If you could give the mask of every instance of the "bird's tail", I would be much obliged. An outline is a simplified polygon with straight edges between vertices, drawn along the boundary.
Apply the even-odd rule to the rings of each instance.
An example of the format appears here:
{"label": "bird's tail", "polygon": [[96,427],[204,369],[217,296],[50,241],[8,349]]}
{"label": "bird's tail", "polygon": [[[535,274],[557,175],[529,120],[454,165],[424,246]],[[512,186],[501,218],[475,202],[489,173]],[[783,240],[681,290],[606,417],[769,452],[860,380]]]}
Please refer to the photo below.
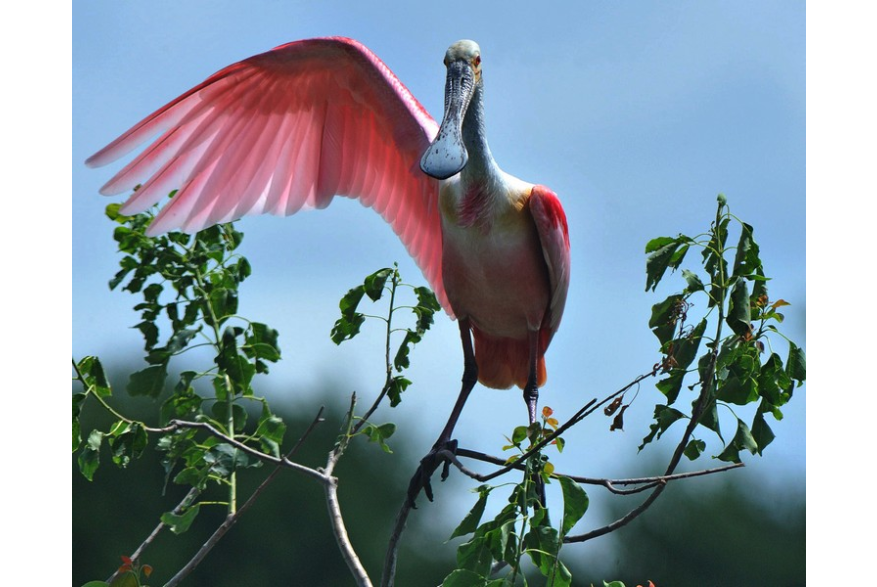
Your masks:
{"label": "bird's tail", "polygon": [[[523,389],[526,385],[529,374],[529,345],[527,340],[521,340],[491,336],[482,332],[478,328],[473,326],[474,346],[475,358],[478,365],[478,381],[487,387],[499,389],[506,389],[515,385]],[[540,347],[537,360],[537,386],[541,387],[545,384],[547,377],[544,356],[545,346],[540,335]]]}

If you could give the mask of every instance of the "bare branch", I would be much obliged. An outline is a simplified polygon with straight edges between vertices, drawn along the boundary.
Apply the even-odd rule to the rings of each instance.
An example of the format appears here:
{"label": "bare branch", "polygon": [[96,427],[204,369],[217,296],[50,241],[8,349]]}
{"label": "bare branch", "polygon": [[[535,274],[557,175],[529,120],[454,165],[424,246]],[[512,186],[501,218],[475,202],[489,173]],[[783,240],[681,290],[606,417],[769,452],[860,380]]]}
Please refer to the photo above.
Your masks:
{"label": "bare branch", "polygon": [[349,539],[341,512],[337,492],[338,479],[331,475],[337,463],[346,448],[356,429],[353,424],[353,417],[356,401],[356,393],[351,395],[351,404],[347,414],[346,425],[337,444],[329,454],[324,472],[330,481],[324,485],[331,526],[341,554],[359,587],[373,587],[371,582]]}
{"label": "bare branch", "polygon": [[[349,539],[341,512],[337,492],[337,479],[331,476],[331,482],[325,486],[326,496],[331,525],[340,551],[358,586],[363,587],[373,587],[371,582]],[[337,454],[333,452],[330,456],[330,461]],[[334,463],[330,466],[334,467]]]}
{"label": "bare branch", "polygon": [[[143,542],[134,552],[129,558],[136,563],[140,558],[144,551],[154,540],[165,526],[164,522],[160,522]],[[172,513],[178,515],[186,507],[188,507],[201,491],[196,487],[192,487],[186,495],[172,511]],[[110,584],[116,579],[119,574],[118,568],[106,582]]]}
{"label": "bare branch", "polygon": [[316,426],[323,421],[322,414],[325,407],[321,407],[316,416],[309,426],[293,447],[258,487],[248,499],[234,514],[227,516],[223,523],[219,526],[188,563],[174,575],[164,587],[175,587],[194,570],[218,542],[231,528],[238,519],[248,510],[271,482],[275,479],[277,475],[286,465],[286,461],[293,457]]}
{"label": "bare branch", "polygon": [[406,498],[397,516],[393,531],[389,540],[387,553],[385,559],[382,577],[381,587],[393,587],[394,585],[396,567],[399,543],[402,533],[405,529],[408,517],[412,508],[410,500]]}
{"label": "bare branch", "polygon": [[[551,477],[566,477],[579,483],[603,486],[611,492],[616,494],[623,495],[638,493],[655,486],[660,483],[724,472],[730,470],[743,467],[744,463],[735,463],[715,468],[676,474],[624,479],[610,479],[585,477],[558,472],[553,473]],[[458,457],[469,458],[496,465],[502,466],[504,470],[509,469],[524,470],[525,466],[518,461],[508,466],[503,459],[468,449],[458,449],[455,455],[449,451],[444,451],[440,454],[447,459],[464,474],[477,481],[482,482],[495,478],[496,474],[483,475],[470,470],[461,463]],[[617,485],[641,485],[629,490],[617,489]]]}

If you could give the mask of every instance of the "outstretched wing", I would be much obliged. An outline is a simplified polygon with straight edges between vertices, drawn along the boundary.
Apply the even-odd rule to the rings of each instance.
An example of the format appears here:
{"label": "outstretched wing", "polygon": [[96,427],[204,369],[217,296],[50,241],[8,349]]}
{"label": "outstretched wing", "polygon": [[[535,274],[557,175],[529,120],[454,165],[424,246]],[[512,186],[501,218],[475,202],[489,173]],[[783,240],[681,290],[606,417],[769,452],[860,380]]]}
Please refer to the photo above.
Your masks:
{"label": "outstretched wing", "polygon": [[566,301],[570,277],[570,245],[566,215],[556,194],[544,186],[535,185],[528,202],[536,226],[549,274],[551,293],[548,312],[543,321],[541,341],[543,352],[559,327]]}
{"label": "outstretched wing", "polygon": [[252,214],[290,215],[301,209],[326,207],[336,194],[351,197],[376,210],[392,226],[422,271],[444,308],[450,310],[441,277],[441,232],[437,196],[439,182],[419,171],[419,159],[437,133],[438,125],[384,63],[366,47],[351,39],[336,37],[293,42],[227,67],[150,115],[86,161],[90,167],[108,164],[157,136],[147,148],[100,189],[104,195],[118,195],[141,185],[120,211],[126,214],[138,213],[161,201],[173,188],[179,191],[162,209],[148,230],[152,234],[178,229],[190,232]]}

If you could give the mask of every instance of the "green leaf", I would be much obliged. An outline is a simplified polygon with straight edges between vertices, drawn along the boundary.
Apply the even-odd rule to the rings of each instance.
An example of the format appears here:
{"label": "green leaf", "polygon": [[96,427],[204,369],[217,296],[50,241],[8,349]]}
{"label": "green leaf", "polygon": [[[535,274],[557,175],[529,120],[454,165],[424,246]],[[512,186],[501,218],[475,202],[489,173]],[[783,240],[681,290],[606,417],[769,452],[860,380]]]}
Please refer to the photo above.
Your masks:
{"label": "green leaf", "polygon": [[442,587],[483,587],[486,581],[485,577],[473,571],[466,569],[456,569],[445,578],[442,583]]}
{"label": "green leaf", "polygon": [[277,343],[279,335],[277,331],[261,323],[251,323],[249,332],[246,337],[245,344],[242,348],[248,357],[253,358],[257,358],[273,362],[277,362],[281,357],[280,349]]}
{"label": "green leaf", "polygon": [[219,353],[214,360],[221,372],[227,374],[233,383],[235,392],[245,395],[252,395],[250,386],[252,379],[256,372],[255,366],[243,355],[238,352],[237,337],[243,335],[243,330],[239,327],[228,327],[223,332]]}
{"label": "green leaf", "polygon": [[650,426],[650,433],[644,439],[638,450],[641,451],[645,445],[655,439],[659,439],[664,432],[675,422],[685,417],[683,413],[666,405],[658,405],[655,406],[654,417],[655,423]]}
{"label": "green leaf", "polygon": [[253,460],[244,452],[228,444],[222,443],[211,447],[202,457],[207,464],[212,465],[212,471],[221,476],[226,477],[233,471],[250,467],[257,467],[261,466],[261,461]]}
{"label": "green leaf", "polygon": [[73,447],[72,452],[78,450],[81,444],[81,430],[80,419],[81,407],[87,396],[85,393],[74,393],[72,396],[72,441]]}
{"label": "green leaf", "polygon": [[721,454],[717,458],[722,461],[740,463],[739,452],[742,450],[748,450],[751,454],[755,454],[758,450],[758,446],[751,433],[749,428],[742,420],[737,419],[737,431],[734,437]]}
{"label": "green leaf", "polygon": [[673,339],[684,300],[683,296],[678,294],[674,294],[657,304],[653,305],[649,325],[660,342],[662,347],[667,343]]}
{"label": "green leaf", "polygon": [[518,445],[524,441],[528,437],[529,431],[529,426],[517,426],[513,431],[512,437],[511,439],[513,444]]}
{"label": "green leaf", "polygon": [[441,307],[433,291],[426,287],[415,287],[414,290],[418,300],[418,307],[425,309],[430,310],[434,313],[440,311]]}
{"label": "green leaf", "polygon": [[755,415],[751,430],[752,437],[757,446],[758,455],[762,455],[763,451],[776,437],[764,418],[764,410],[769,408],[763,401]]}
{"label": "green leaf", "polygon": [[[647,259],[646,266],[647,278],[646,291],[650,290],[654,291],[660,281],[668,268],[677,269],[684,258],[689,246],[690,238],[681,235],[650,253]],[[647,245],[647,252],[650,246],[654,246],[654,240]]]}
{"label": "green leaf", "polygon": [[777,353],[773,353],[761,368],[758,377],[758,393],[768,402],[773,406],[781,406],[787,403],[791,397],[791,390],[793,382],[787,371],[784,369],[782,361]]}
{"label": "green leaf", "polygon": [[744,279],[738,279],[731,289],[730,300],[726,322],[738,336],[747,337],[751,335],[752,328],[751,323],[750,304],[750,300],[747,283]]}
{"label": "green leaf", "polygon": [[476,536],[470,541],[460,545],[457,549],[456,557],[458,569],[463,569],[471,571],[483,577],[489,575],[493,559],[489,546],[489,540],[483,536]]}
{"label": "green leaf", "polygon": [[660,392],[666,396],[668,405],[673,405],[677,399],[680,391],[683,384],[686,373],[685,370],[678,369],[674,369],[669,376],[657,382],[655,386]]}
{"label": "green leaf", "polygon": [[196,504],[191,507],[186,509],[182,514],[176,514],[169,512],[162,514],[161,521],[170,528],[173,533],[178,534],[184,533],[188,530],[200,511],[200,504]]}
{"label": "green leaf", "polygon": [[471,533],[475,532],[477,528],[485,509],[490,490],[489,486],[483,485],[478,488],[479,493],[479,497],[476,503],[455,530],[449,538],[451,539]]}
{"label": "green leaf", "polygon": [[689,442],[683,452],[686,457],[693,461],[697,459],[704,451],[706,447],[705,441],[697,439],[693,439],[689,441]]}
{"label": "green leaf", "polygon": [[402,376],[397,376],[390,380],[390,385],[388,391],[388,396],[390,399],[390,403],[391,407],[396,407],[401,401],[401,394],[411,385],[411,381]]}
{"label": "green leaf", "polygon": [[701,341],[707,325],[707,319],[704,317],[698,325],[685,336],[673,340],[673,357],[675,360],[675,369],[687,370],[696,357]]}
{"label": "green leaf", "polygon": [[109,583],[108,583],[104,581],[90,581],[80,586],[83,587],[109,587]]}
{"label": "green leaf", "polygon": [[158,397],[163,390],[167,376],[167,369],[165,364],[160,365],[154,365],[130,375],[126,389],[129,394],[133,396],[147,396],[154,399]]}
{"label": "green leaf", "polygon": [[677,241],[677,237],[658,237],[651,240],[646,244],[645,251],[646,254],[652,253],[664,247]]}
{"label": "green leaf", "polygon": [[99,358],[92,356],[87,356],[80,361],[77,365],[78,370],[82,374],[84,381],[82,381],[87,393],[94,393],[99,397],[104,398],[112,396],[111,388]]}
{"label": "green leaf", "polygon": [[711,281],[715,282],[720,273],[727,279],[727,265],[723,257],[720,253],[724,251],[728,235],[728,227],[730,222],[730,218],[724,216],[711,230],[711,239],[707,248],[703,250],[702,254],[704,266],[711,276]]}
{"label": "green leaf", "polygon": [[562,490],[564,505],[562,524],[560,532],[560,537],[566,536],[573,527],[583,516],[587,510],[589,505],[589,499],[586,493],[578,483],[567,477],[560,476],[559,479]]}
{"label": "green leaf", "polygon": [[137,574],[132,571],[127,571],[116,576],[116,578],[110,583],[110,587],[142,587],[138,579]]}
{"label": "green leaf", "polygon": [[195,374],[192,372],[187,372],[181,375],[181,381],[178,383],[174,394],[167,399],[162,405],[160,415],[162,425],[167,425],[172,419],[192,419],[199,413],[203,400],[191,387],[182,387],[184,378]]}
{"label": "green leaf", "polygon": [[211,412],[214,418],[225,426],[227,426],[229,421],[229,405],[231,405],[232,415],[234,419],[234,424],[235,432],[241,432],[245,428],[248,417],[247,411],[240,405],[236,403],[229,404],[228,402],[216,402],[212,407]]}
{"label": "green leaf", "polygon": [[103,433],[97,430],[93,430],[89,435],[88,439],[78,458],[78,463],[80,470],[84,477],[90,481],[93,481],[93,476],[99,465],[99,456],[100,448],[103,438]]}
{"label": "green leaf", "polygon": [[763,267],[759,255],[759,248],[753,238],[753,229],[751,225],[742,222],[742,228],[740,237],[738,242],[733,269],[733,276],[749,276],[757,273]]}
{"label": "green leaf", "polygon": [[[725,288],[728,279],[727,268],[727,263],[723,256],[728,233],[730,218],[726,217],[713,226],[711,232],[711,238],[709,244],[703,251],[703,265],[709,275],[711,286],[708,307],[724,303]],[[720,215],[722,206],[720,205]]]}
{"label": "green leaf", "polygon": [[804,351],[795,344],[790,342],[789,355],[787,361],[787,371],[790,377],[800,383],[806,380],[806,360]]}
{"label": "green leaf", "polygon": [[544,576],[548,576],[556,559],[561,544],[559,538],[557,530],[549,526],[539,525],[531,525],[530,529],[524,537],[523,544],[524,548],[534,564]]}
{"label": "green leaf", "polygon": [[[718,417],[717,402],[713,399],[707,405],[704,409],[698,420],[698,425],[701,425],[716,433],[720,439],[724,442],[721,432]],[[694,404],[698,403],[699,399],[695,399],[692,403],[692,410],[694,410]]]}
{"label": "green leaf", "polygon": [[758,383],[756,379],[751,377],[732,375],[727,378],[724,382],[720,382],[715,396],[720,400],[740,405],[745,405],[758,399]]}
{"label": "green leaf", "polygon": [[138,422],[130,423],[120,422],[113,427],[109,441],[113,462],[122,468],[127,467],[131,460],[140,457],[148,444],[148,437],[143,425]]}
{"label": "green leaf", "polygon": [[387,279],[394,274],[394,270],[390,268],[384,268],[366,277],[363,285],[365,294],[373,301],[378,301],[382,296]]}
{"label": "green leaf", "polygon": [[355,337],[360,331],[361,325],[365,322],[365,318],[362,314],[355,312],[365,292],[363,285],[352,289],[340,300],[339,305],[341,312],[341,318],[337,320],[331,332],[331,340],[337,344]]}
{"label": "green leaf", "polygon": [[385,441],[395,433],[396,425],[392,423],[388,423],[378,426],[370,425],[365,427],[363,432],[368,438],[370,442],[378,443],[384,452],[392,455],[392,451]]}
{"label": "green leaf", "polygon": [[409,354],[411,345],[418,343],[422,337],[414,331],[408,330],[403,340],[400,345],[393,362],[395,369],[400,372],[410,366]]}
{"label": "green leaf", "polygon": [[572,574],[560,559],[555,559],[554,567],[549,577],[546,587],[570,587],[572,584]]}
{"label": "green leaf", "polygon": [[688,270],[682,270],[682,277],[684,278],[688,285],[686,289],[686,293],[692,293],[704,290],[705,286],[698,275]]}
{"label": "green leaf", "polygon": [[[719,424],[719,409],[715,399],[711,399],[707,404],[697,421],[699,425],[709,429],[716,433],[723,443],[724,441],[721,428]],[[694,410],[694,405],[698,403],[698,399],[695,399],[692,403],[692,410]]]}
{"label": "green leaf", "polygon": [[141,331],[144,338],[145,344],[145,349],[150,350],[158,343],[159,331],[156,325],[151,320],[146,320],[139,323],[134,327]]}
{"label": "green leaf", "polygon": [[280,457],[280,449],[286,429],[286,425],[281,418],[271,413],[266,402],[263,406],[263,412],[256,431],[255,435],[259,440],[262,445],[264,451],[276,457]]}
{"label": "green leaf", "polygon": [[[210,292],[208,300],[212,314],[216,319],[216,326],[222,325],[226,320],[237,312],[238,304],[238,296],[236,291],[223,287],[219,287]],[[210,318],[207,323],[213,325],[213,318]]]}

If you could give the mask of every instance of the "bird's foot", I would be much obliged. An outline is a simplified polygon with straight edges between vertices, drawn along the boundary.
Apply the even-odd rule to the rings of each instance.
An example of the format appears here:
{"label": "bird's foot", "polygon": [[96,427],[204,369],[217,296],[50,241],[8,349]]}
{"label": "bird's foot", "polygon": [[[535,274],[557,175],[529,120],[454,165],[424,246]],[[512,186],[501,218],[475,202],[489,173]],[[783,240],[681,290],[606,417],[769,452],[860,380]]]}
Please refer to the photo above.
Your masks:
{"label": "bird's foot", "polygon": [[433,493],[431,483],[431,478],[440,465],[443,465],[441,476],[442,481],[448,478],[451,462],[440,453],[446,450],[455,454],[458,446],[457,440],[439,440],[430,450],[426,456],[421,459],[420,464],[409,484],[408,495],[408,503],[412,509],[416,509],[415,500],[422,489],[429,501],[433,501]]}

